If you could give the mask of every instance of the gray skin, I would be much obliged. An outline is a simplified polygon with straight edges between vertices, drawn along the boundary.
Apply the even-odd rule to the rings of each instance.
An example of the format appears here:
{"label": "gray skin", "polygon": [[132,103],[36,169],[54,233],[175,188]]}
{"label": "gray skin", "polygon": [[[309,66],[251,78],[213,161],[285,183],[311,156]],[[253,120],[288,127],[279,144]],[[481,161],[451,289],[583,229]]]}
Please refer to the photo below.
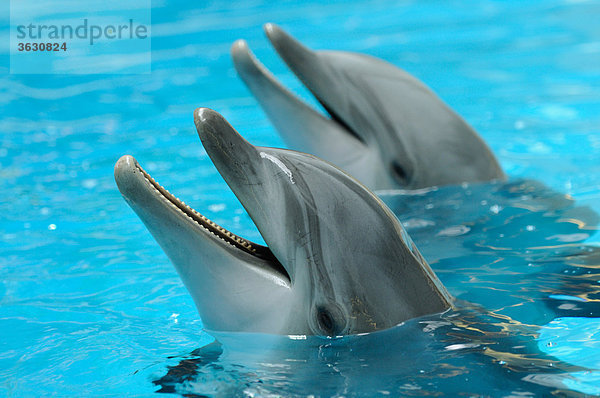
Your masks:
{"label": "gray skin", "polygon": [[193,298],[206,328],[215,331],[236,331],[281,334],[311,334],[333,336],[368,332],[389,328],[407,319],[444,311],[450,307],[451,298],[393,214],[378,198],[360,183],[336,167],[313,156],[289,150],[255,147],[242,138],[220,114],[202,107],[195,111],[195,124],[205,149],[220,173],[250,215],[268,246],[258,245],[233,234],[192,210],[151,179],[131,156],[123,156],[115,165],[115,178],[122,195],[144,223],[171,260]]}
{"label": "gray skin", "polygon": [[474,130],[423,83],[406,72],[389,63],[367,55],[338,51],[315,51],[308,49],[274,24],[265,24],[265,32],[279,55],[333,118],[325,117],[284,88],[263,65],[256,60],[245,41],[239,40],[232,45],[231,53],[236,69],[290,148],[313,154],[335,164],[357,178],[370,189],[415,189],[432,186],[505,179],[505,175],[490,149]]}

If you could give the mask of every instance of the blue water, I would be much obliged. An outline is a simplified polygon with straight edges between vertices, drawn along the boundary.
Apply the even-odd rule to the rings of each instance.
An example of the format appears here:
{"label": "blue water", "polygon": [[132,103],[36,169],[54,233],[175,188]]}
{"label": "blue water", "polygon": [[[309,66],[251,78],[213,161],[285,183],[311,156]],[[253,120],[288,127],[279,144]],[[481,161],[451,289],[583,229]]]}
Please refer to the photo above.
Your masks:
{"label": "blue water", "polygon": [[[296,3],[153,1],[151,75],[9,75],[7,40],[2,41],[0,60],[0,396],[86,395],[143,396],[157,392],[219,396],[319,396],[476,395],[509,396],[600,394],[600,264],[598,224],[600,209],[600,8],[598,1],[462,2],[359,1],[322,5],[313,1]],[[258,57],[290,88],[315,103],[272,51],[259,26],[267,21],[277,22],[310,47],[361,51],[384,58],[422,79],[478,130],[497,155],[511,179],[508,183],[445,188],[414,194],[382,193],[458,303],[454,311],[411,321],[389,331],[337,340],[310,339],[298,341],[276,336],[220,336],[221,347],[204,331],[191,299],[164,254],[120,196],[113,181],[112,166],[122,154],[132,154],[163,185],[210,218],[250,240],[261,240],[255,228],[210,162],[195,133],[191,112],[200,105],[220,111],[248,140],[257,145],[282,146],[280,139],[233,69],[227,50],[234,39],[246,38]],[[8,7],[3,4],[1,35],[8,32]]]}

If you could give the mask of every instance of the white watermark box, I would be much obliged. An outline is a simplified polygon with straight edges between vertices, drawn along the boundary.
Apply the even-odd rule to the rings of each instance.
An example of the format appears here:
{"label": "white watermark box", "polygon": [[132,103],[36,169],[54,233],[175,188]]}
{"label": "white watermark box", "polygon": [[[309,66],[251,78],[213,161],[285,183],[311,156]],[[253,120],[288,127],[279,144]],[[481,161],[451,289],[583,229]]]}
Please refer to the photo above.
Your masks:
{"label": "white watermark box", "polygon": [[92,1],[70,0],[10,0],[10,73],[17,74],[142,74],[151,72],[151,0],[112,0]]}

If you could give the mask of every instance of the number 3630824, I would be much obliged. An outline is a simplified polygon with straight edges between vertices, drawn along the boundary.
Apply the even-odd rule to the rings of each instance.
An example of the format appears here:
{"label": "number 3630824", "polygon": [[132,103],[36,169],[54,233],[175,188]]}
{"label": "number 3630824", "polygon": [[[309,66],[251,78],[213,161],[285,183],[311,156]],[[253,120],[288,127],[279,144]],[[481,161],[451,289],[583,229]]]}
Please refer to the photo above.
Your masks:
{"label": "number 3630824", "polygon": [[59,43],[36,43],[38,42],[30,43],[26,43],[20,42],[17,47],[18,51],[67,51],[67,42]]}

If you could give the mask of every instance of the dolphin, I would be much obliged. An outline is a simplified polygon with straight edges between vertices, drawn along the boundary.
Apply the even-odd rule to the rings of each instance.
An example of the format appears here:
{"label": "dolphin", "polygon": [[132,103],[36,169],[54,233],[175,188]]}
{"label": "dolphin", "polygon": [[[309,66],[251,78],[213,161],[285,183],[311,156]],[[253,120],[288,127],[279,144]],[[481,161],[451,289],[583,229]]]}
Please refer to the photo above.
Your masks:
{"label": "dolphin", "polygon": [[293,149],[313,154],[340,167],[358,179],[370,189],[415,189],[433,186],[506,179],[505,175],[491,150],[476,132],[465,121],[419,80],[393,65],[382,60],[362,54],[338,51],[314,51],[307,48],[277,26],[269,23],[264,26],[266,34],[279,55],[331,116],[327,117],[312,108],[282,86],[268,70],[253,56],[244,40],[235,41],[231,49],[232,58],[239,75],[259,102],[287,145]]}
{"label": "dolphin", "polygon": [[209,157],[255,223],[267,246],[256,244],[225,229],[197,212],[163,188],[130,155],[119,159],[115,167],[116,183],[125,200],[138,215],[170,259],[194,300],[205,327],[209,331],[255,332],[274,334],[334,336],[364,333],[389,328],[411,318],[445,311],[451,306],[452,298],[422,256],[395,216],[382,201],[358,181],[333,165],[311,155],[289,150],[253,146],[239,135],[219,113],[201,107],[193,113],[197,130]]}

